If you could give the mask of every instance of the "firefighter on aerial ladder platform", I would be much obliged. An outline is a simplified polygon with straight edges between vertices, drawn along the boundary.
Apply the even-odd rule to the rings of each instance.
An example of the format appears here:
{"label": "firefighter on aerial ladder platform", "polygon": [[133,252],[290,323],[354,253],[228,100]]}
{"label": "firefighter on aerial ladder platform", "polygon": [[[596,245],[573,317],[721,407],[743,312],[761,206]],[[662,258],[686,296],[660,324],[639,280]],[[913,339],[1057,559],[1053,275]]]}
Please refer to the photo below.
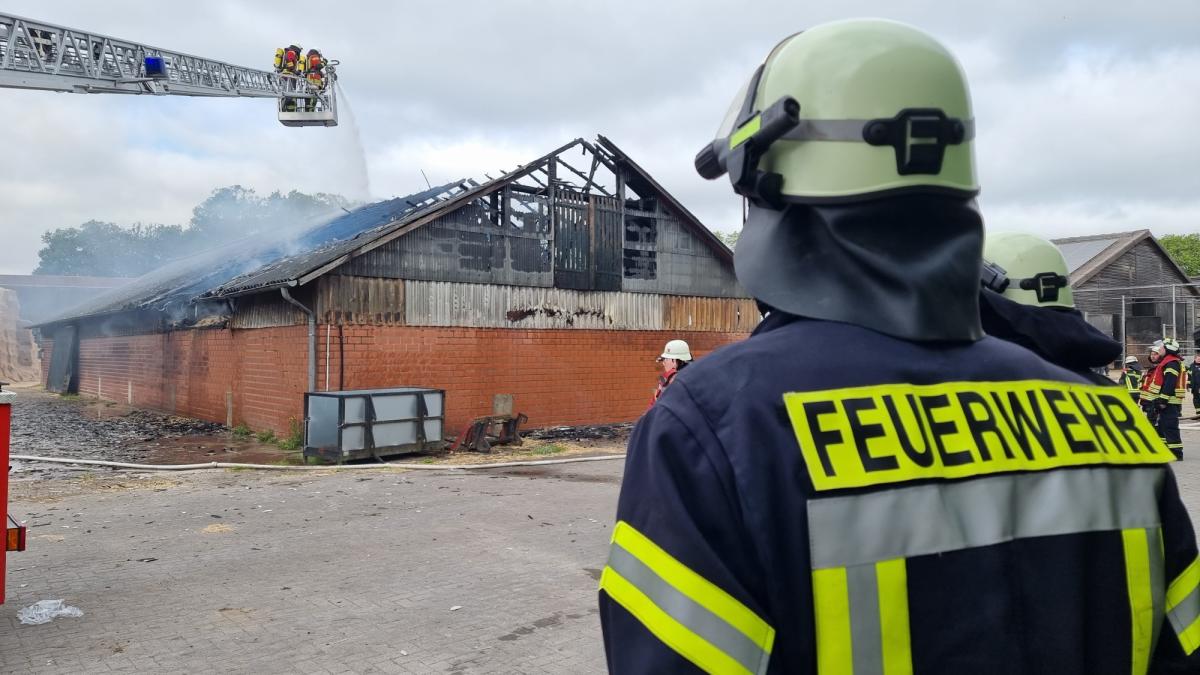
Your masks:
{"label": "firefighter on aerial ladder platform", "polygon": [[[301,47],[293,44],[285,48],[277,48],[275,53],[274,66],[275,72],[292,77],[303,77],[304,71],[304,65]],[[283,110],[287,112],[294,112],[296,108],[296,99],[288,97],[283,99]]]}
{"label": "firefighter on aerial ladder platform", "polygon": [[[319,50],[310,49],[305,57],[304,68],[305,76],[312,90],[319,93],[326,88],[325,61]],[[305,109],[310,112],[315,111],[317,102],[317,97],[306,98]]]}

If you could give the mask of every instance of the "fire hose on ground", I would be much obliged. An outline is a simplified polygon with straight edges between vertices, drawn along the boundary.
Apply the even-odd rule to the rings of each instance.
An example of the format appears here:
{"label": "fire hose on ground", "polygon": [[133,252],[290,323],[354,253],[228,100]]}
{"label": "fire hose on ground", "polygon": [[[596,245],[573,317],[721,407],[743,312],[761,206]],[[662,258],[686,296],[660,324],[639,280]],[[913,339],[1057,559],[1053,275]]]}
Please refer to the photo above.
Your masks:
{"label": "fire hose on ground", "polygon": [[144,471],[188,471],[222,469],[326,471],[380,469],[390,468],[408,470],[430,470],[439,471],[476,470],[533,466],[541,466],[623,459],[625,454],[610,455],[477,464],[449,465],[381,462],[372,464],[334,465],[276,465],[224,462],[211,462],[175,465],[157,465],[82,459],[46,457],[23,455],[11,455],[9,459],[30,462],[41,462],[72,465],[93,466]]}

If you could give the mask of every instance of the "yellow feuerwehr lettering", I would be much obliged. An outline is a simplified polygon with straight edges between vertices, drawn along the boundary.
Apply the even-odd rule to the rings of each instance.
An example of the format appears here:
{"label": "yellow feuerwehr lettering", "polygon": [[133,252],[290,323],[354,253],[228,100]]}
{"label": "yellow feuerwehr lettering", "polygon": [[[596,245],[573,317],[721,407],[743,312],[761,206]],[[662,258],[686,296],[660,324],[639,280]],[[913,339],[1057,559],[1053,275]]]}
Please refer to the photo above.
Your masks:
{"label": "yellow feuerwehr lettering", "polygon": [[815,490],[827,490],[935,478],[960,478],[1009,471],[1032,471],[1096,464],[1150,464],[1170,462],[1173,456],[1128,399],[1102,386],[1028,380],[1007,382],[957,382],[934,385],[898,384],[785,394],[784,398],[799,448]]}
{"label": "yellow feuerwehr lettering", "polygon": [[1057,419],[1071,451],[1077,453],[1090,453],[1097,452],[1098,448],[1085,424],[1081,420],[1081,415],[1068,391],[1054,390],[1048,390],[1041,393],[1044,399],[1050,401],[1052,413]]}
{"label": "yellow feuerwehr lettering", "polygon": [[842,400],[842,406],[846,410],[851,436],[855,441],[861,463],[865,471],[886,471],[898,468],[898,462],[895,456],[896,444],[893,436],[890,442],[882,442],[889,440],[889,430],[885,425],[888,420],[885,411],[881,408],[878,397],[864,397]]}

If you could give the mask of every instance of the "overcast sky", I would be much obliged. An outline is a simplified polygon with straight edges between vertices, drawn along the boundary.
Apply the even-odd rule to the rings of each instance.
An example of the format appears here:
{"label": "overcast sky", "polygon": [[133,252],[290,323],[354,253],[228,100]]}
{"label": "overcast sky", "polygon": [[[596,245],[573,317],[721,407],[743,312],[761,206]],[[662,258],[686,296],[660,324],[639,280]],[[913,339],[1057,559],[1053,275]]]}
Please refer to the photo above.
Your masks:
{"label": "overcast sky", "polygon": [[94,96],[13,90],[0,91],[0,167],[0,273],[28,273],[35,265],[42,232],[95,219],[121,223],[186,223],[193,207],[215,188],[237,183],[264,192],[293,189],[375,199],[411,193],[423,187],[422,168],[434,183],[515,167],[577,136],[604,134],[616,141],[711,228],[725,231],[739,226],[739,206],[726,181],[703,182],[690,166],[696,150],[711,138],[736,90],[776,42],[797,30],[840,17],[877,16],[906,21],[930,31],[957,52],[970,80],[975,106],[981,203],[989,227],[1063,236],[1147,228],[1156,234],[1200,232],[1200,1],[1160,0],[1150,3],[1105,0],[977,1],[706,2],[576,1],[343,2],[214,0],[174,3],[8,0],[0,11],[248,66],[269,67],[275,46],[295,42],[341,61],[341,127],[293,129],[278,125],[271,101],[259,100]]}

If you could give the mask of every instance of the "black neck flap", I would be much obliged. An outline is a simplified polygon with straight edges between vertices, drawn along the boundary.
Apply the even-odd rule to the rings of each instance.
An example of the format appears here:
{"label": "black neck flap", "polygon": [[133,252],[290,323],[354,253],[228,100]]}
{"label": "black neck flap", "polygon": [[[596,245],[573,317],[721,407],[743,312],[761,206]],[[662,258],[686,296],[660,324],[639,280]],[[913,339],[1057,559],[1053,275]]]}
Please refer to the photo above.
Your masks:
{"label": "black neck flap", "polygon": [[781,211],[752,205],[735,253],[736,276],[753,297],[779,310],[800,316],[854,324],[903,339],[917,341],[973,341],[982,338],[978,301],[983,232],[982,221],[973,200],[934,194],[913,194],[842,205],[789,205]]}

